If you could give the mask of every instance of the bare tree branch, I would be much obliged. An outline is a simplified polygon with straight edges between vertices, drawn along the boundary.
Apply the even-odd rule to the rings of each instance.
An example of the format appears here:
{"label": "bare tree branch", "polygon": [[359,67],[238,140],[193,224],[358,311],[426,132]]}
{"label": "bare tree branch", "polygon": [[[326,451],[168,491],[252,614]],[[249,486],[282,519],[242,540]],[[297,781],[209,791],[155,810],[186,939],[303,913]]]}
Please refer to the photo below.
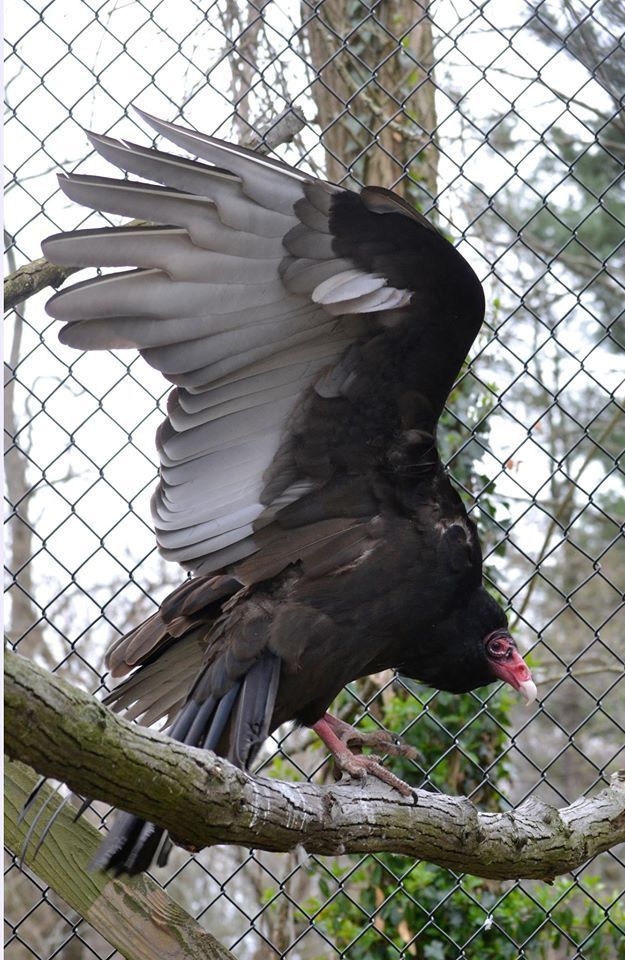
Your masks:
{"label": "bare tree branch", "polygon": [[244,141],[243,146],[263,154],[268,154],[278,146],[292,141],[306,126],[306,121],[301,109],[294,107],[289,107],[272,121],[262,130],[248,140]]}
{"label": "bare tree branch", "polygon": [[[16,372],[21,358],[25,310],[15,311],[11,347],[5,363],[4,446],[4,468],[8,504],[11,509],[6,513],[7,547],[6,570],[14,579],[9,589],[11,600],[11,617],[6,623],[6,633],[13,644],[20,643],[22,654],[31,656],[36,652],[41,653],[50,668],[55,661],[43,644],[43,618],[33,599],[34,591],[32,557],[36,551],[33,544],[34,534],[32,518],[33,492],[28,481],[28,465],[31,446],[29,432],[25,431],[19,436],[15,391],[16,385]],[[9,231],[4,231],[9,269],[15,271],[15,251]]]}
{"label": "bare tree branch", "polygon": [[63,779],[75,792],[111,803],[166,827],[178,840],[197,848],[218,843],[240,844],[273,851],[287,851],[301,845],[307,852],[325,855],[388,851],[425,859],[437,864],[488,878],[550,878],[581,866],[591,857],[625,840],[625,770],[613,776],[610,786],[591,798],[582,797],[560,811],[534,799],[507,813],[480,813],[468,799],[415,790],[413,798],[402,798],[383,784],[318,786],[251,777],[210,752],[188,748],[159,733],[130,724],[81,691],[13,653],[5,658],[6,750],[11,757],[29,763],[42,774]]}
{"label": "bare tree branch", "polygon": [[[74,267],[60,267],[52,264],[43,257],[24,265],[11,273],[4,281],[4,296],[5,310],[11,309],[48,287],[58,288],[65,280],[79,269]],[[267,154],[279,145],[290,142],[305,127],[305,120],[300,110],[296,108],[288,108],[255,137],[243,145],[260,153]],[[144,221],[134,220],[124,225],[129,227],[144,225]]]}
{"label": "bare tree branch", "polygon": [[43,257],[23,265],[4,279],[4,302],[5,310],[9,310],[20,304],[47,287],[58,288],[65,280],[79,269],[74,267],[62,267],[51,264],[46,258]]}

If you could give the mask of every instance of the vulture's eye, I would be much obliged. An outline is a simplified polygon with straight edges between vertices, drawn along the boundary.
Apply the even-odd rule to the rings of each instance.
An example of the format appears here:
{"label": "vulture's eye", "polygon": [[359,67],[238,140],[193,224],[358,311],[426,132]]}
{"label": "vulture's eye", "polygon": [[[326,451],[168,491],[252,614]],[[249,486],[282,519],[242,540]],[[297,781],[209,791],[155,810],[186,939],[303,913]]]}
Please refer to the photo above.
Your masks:
{"label": "vulture's eye", "polygon": [[487,637],[486,642],[486,649],[489,656],[498,659],[502,659],[510,656],[514,647],[513,641],[509,638],[501,635]]}

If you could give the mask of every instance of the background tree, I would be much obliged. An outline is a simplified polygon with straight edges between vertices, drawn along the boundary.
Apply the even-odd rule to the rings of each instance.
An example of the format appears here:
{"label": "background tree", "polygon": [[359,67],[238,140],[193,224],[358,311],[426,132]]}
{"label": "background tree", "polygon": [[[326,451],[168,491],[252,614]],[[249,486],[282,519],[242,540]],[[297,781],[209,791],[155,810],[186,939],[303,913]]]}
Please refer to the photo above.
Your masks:
{"label": "background tree", "polygon": [[[500,380],[513,378],[523,360],[529,373],[502,396],[503,411],[528,423],[545,459],[536,469],[542,481],[532,489],[517,483],[516,504],[507,524],[507,537],[533,511],[537,532],[530,550],[508,552],[510,592],[518,618],[534,631],[541,627],[531,610],[539,609],[544,626],[537,656],[551,691],[549,716],[539,717],[522,739],[541,767],[549,764],[551,786],[563,796],[572,796],[582,775],[600,777],[623,743],[617,720],[625,648],[617,617],[625,576],[625,553],[622,547],[623,491],[619,460],[625,438],[625,422],[616,357],[623,348],[622,288],[617,278],[622,275],[625,204],[622,188],[625,123],[619,97],[625,75],[620,41],[625,24],[622,6],[607,1],[599,6],[596,18],[588,18],[582,4],[567,3],[559,10],[538,7],[527,28],[546,45],[551,56],[572,60],[580,70],[579,90],[558,91],[567,107],[543,137],[547,149],[539,154],[540,167],[533,163],[536,189],[519,192],[514,181],[498,191],[492,205],[492,216],[483,222],[483,237],[493,261],[512,255],[527,275],[528,291],[520,307],[504,286],[502,300],[515,319],[516,337],[509,323],[504,335],[510,347],[500,368]],[[528,153],[524,126],[513,113],[505,117],[491,117],[497,149],[518,163],[519,152]],[[518,773],[525,790],[535,779],[535,770],[521,764]],[[603,95],[598,101],[590,95],[590,76],[599,84]],[[533,454],[525,449],[511,457],[512,474],[517,461]],[[562,744],[554,758],[553,737]],[[537,563],[542,575],[531,576]]]}

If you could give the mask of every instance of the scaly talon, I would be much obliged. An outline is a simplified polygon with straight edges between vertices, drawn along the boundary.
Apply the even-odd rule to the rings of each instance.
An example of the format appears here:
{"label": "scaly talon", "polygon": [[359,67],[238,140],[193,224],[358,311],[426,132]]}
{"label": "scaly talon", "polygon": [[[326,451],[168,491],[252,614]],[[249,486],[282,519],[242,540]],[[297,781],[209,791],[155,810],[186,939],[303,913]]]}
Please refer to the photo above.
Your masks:
{"label": "scaly talon", "polygon": [[413,758],[418,755],[414,747],[398,743],[394,736],[383,730],[367,733],[361,733],[346,723],[326,713],[313,727],[333,755],[338,770],[354,778],[363,779],[369,774],[386,783],[405,797],[412,795],[414,789],[381,765],[381,757],[373,755],[363,755],[349,748],[353,746],[358,750],[365,746],[376,746],[382,748],[388,754]]}
{"label": "scaly talon", "polygon": [[380,763],[379,757],[350,754],[348,759],[335,757],[335,761],[345,774],[352,778],[363,780],[370,775],[390,786],[404,796],[410,796],[414,793],[413,788],[392,773]]}
{"label": "scaly talon", "polygon": [[412,745],[404,744],[398,736],[383,729],[368,732],[360,731],[349,724],[327,713],[324,718],[333,732],[347,747],[360,749],[366,747],[378,748],[389,755],[400,756],[410,759],[416,759],[419,751]]}

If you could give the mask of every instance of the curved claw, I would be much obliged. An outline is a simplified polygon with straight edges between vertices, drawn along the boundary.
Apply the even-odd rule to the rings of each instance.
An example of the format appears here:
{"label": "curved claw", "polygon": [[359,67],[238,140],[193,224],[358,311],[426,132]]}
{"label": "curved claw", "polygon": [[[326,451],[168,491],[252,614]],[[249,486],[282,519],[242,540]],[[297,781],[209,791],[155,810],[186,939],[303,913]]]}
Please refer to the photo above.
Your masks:
{"label": "curved claw", "polygon": [[413,788],[382,765],[378,757],[371,755],[357,755],[352,754],[348,756],[335,757],[335,761],[342,771],[352,777],[363,779],[370,775],[385,783],[404,796],[412,796],[414,792]]}
{"label": "curved claw", "polygon": [[25,818],[30,808],[39,794],[41,790],[47,781],[48,778],[42,776],[37,782],[30,793],[23,805],[17,820],[17,826],[21,825]]}
{"label": "curved claw", "polygon": [[[35,831],[40,822],[42,816],[61,789],[57,786],[46,799],[34,817],[32,822],[29,827],[23,842],[17,859],[17,863],[20,869],[24,868],[26,855],[32,838]],[[37,794],[38,794],[43,784],[38,785]]]}
{"label": "curved claw", "polygon": [[334,734],[348,747],[360,750],[364,747],[376,748],[392,756],[398,756],[414,760],[419,757],[419,751],[412,745],[403,743],[400,737],[382,728],[374,731],[361,731],[330,714],[326,714],[324,719]]}
{"label": "curved claw", "polygon": [[31,862],[35,860],[39,851],[58,817],[68,804],[70,801],[70,795],[64,798],[46,824],[38,840],[32,855],[32,859]]}
{"label": "curved claw", "polygon": [[[18,866],[23,869],[27,852],[36,830],[45,811],[58,796],[60,792],[60,786],[57,786],[50,794],[37,812],[29,827],[21,847],[17,861]],[[74,795],[70,793],[63,799],[45,825],[38,839],[31,858],[31,863],[35,859],[58,817],[68,805]],[[23,806],[19,816],[18,823],[23,822],[29,810],[46,782],[47,778],[41,778],[34,787]],[[74,816],[74,821],[78,820],[90,803],[90,798],[82,801]]]}

